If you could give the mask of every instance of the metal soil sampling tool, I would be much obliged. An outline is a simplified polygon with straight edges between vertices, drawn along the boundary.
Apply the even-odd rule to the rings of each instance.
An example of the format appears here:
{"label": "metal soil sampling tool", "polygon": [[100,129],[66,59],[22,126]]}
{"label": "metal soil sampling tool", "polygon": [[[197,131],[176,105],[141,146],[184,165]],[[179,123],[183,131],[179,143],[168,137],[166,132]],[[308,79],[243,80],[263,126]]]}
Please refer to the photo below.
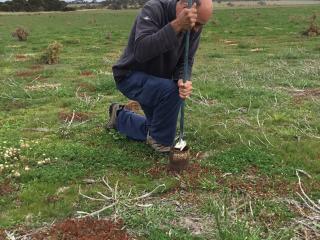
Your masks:
{"label": "metal soil sampling tool", "polygon": [[[169,161],[170,161],[169,165],[170,169],[176,171],[180,171],[184,170],[188,166],[190,155],[190,151],[185,140],[184,139],[184,117],[185,101],[183,100],[181,105],[180,112],[180,132],[178,141],[175,146],[171,149],[169,156]],[[190,30],[188,30],[185,35],[185,48],[184,65],[183,82],[185,83],[190,78],[189,69],[189,64],[188,60],[189,54],[189,46],[190,34]],[[188,0],[188,8],[191,8],[192,4],[192,0]]]}

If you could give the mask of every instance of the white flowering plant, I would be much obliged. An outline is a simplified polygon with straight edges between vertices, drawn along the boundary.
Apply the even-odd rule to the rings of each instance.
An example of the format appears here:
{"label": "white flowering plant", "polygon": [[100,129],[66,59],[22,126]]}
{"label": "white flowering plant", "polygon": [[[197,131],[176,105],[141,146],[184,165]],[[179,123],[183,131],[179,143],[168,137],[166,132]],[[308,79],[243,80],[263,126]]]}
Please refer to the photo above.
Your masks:
{"label": "white flowering plant", "polygon": [[35,145],[39,144],[39,140],[34,140],[28,141],[30,140],[21,139],[18,144],[9,144],[6,140],[0,144],[0,175],[8,177],[20,177],[21,173],[30,171],[34,167],[41,166],[49,163],[53,160],[49,157],[47,157],[45,153],[38,157],[34,155],[31,157],[32,150]]}

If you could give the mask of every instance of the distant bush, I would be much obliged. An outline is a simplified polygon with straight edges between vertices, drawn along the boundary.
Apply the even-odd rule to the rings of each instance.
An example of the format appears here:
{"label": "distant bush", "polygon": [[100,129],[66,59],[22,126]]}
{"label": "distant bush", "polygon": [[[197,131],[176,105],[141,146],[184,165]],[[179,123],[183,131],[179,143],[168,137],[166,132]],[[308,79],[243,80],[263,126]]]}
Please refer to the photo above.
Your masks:
{"label": "distant bush", "polygon": [[13,0],[11,1],[6,1],[5,3],[1,3],[0,6],[0,11],[10,11],[15,12],[24,11],[28,12],[41,11],[64,11],[67,7],[67,11],[69,9],[66,2],[58,0]]}
{"label": "distant bush", "polygon": [[55,64],[59,63],[60,54],[62,50],[63,46],[63,45],[56,41],[52,42],[54,43],[49,44],[46,50],[42,56],[41,57],[41,62],[47,64]]}
{"label": "distant bush", "polygon": [[102,5],[110,9],[117,10],[131,8],[131,9],[136,8],[138,8],[142,6],[146,3],[147,0],[106,0],[102,2]]}
{"label": "distant bush", "polygon": [[61,11],[76,11],[76,8],[72,7],[66,7]]}
{"label": "distant bush", "polygon": [[29,36],[29,33],[25,30],[22,28],[20,27],[16,29],[15,32],[14,31],[11,35],[15,38],[16,38],[20,41],[26,41],[28,36]]}

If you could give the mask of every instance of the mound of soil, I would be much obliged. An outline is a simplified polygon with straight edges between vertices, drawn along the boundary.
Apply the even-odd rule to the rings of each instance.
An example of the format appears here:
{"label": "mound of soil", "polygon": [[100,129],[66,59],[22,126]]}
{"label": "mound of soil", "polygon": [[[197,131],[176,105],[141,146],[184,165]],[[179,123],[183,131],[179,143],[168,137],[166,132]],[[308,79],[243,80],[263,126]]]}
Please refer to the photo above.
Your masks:
{"label": "mound of soil", "polygon": [[25,55],[21,54],[17,54],[15,57],[15,60],[18,61],[27,61],[28,59],[29,58]]}
{"label": "mound of soil", "polygon": [[[113,222],[110,220],[99,220],[91,218],[87,218],[83,219],[69,219],[54,225],[49,229],[42,230],[38,231],[34,231],[28,234],[28,239],[37,240],[128,240],[132,239],[123,228],[122,222]],[[4,231],[0,231],[0,239],[6,239]],[[19,234],[23,236],[27,233]]]}
{"label": "mound of soil", "polygon": [[[293,193],[297,190],[297,186],[293,183],[287,181],[282,178],[272,178],[260,173],[259,170],[253,167],[248,169],[247,171],[240,175],[236,174],[236,175],[225,173],[213,168],[201,166],[199,163],[191,163],[187,169],[179,173],[179,177],[180,185],[170,191],[169,195],[185,188],[201,188],[201,182],[211,176],[214,176],[217,187],[218,185],[217,191],[223,190],[223,187],[227,187],[233,192],[237,192],[249,195],[254,198],[265,197],[284,196]],[[177,173],[169,170],[168,166],[155,166],[146,172],[154,178],[158,178],[167,175],[176,175]]]}
{"label": "mound of soil", "polygon": [[33,65],[29,67],[31,68],[29,69],[36,70],[43,69],[43,66],[41,65]]}
{"label": "mound of soil", "polygon": [[15,190],[11,183],[9,182],[11,181],[4,181],[6,182],[0,183],[0,197],[3,196],[10,194],[15,191]]}
{"label": "mound of soil", "polygon": [[83,76],[89,77],[94,75],[94,73],[90,71],[83,71],[83,73],[82,71],[80,75]]}
{"label": "mound of soil", "polygon": [[73,113],[67,112],[59,112],[58,116],[59,118],[59,120],[64,121],[71,121],[72,117],[73,117],[73,121],[80,122],[81,122],[85,121],[89,119],[89,115],[88,113],[80,112],[75,112],[74,118],[73,115]]}
{"label": "mound of soil", "polygon": [[192,163],[188,165],[186,169],[178,173],[178,172],[170,170],[169,166],[157,166],[150,168],[147,172],[147,173],[156,178],[165,175],[163,174],[171,175],[175,175],[179,174],[181,180],[184,182],[188,183],[188,186],[193,187],[197,186],[200,179],[206,175],[209,174],[218,175],[222,174],[210,168],[201,166],[199,163]]}

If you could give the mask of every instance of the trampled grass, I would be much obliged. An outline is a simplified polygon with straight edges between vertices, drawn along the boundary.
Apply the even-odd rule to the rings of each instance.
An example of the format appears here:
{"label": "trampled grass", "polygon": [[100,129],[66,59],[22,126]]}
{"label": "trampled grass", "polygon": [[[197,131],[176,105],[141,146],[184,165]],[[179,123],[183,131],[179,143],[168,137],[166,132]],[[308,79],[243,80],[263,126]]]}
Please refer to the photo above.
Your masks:
{"label": "trampled grass", "polygon": [[[0,15],[0,67],[1,71],[0,106],[0,228],[13,229],[19,225],[29,228],[75,216],[77,210],[93,211],[101,206],[78,195],[79,184],[87,195],[104,189],[99,182],[88,184],[87,179],[98,181],[104,175],[114,184],[119,179],[119,185],[125,192],[132,188],[135,193],[150,191],[162,183],[166,183],[166,189],[157,192],[151,200],[153,207],[132,209],[122,215],[129,232],[141,239],[290,239],[295,233],[295,219],[300,215],[287,200],[298,199],[295,193],[297,189],[295,170],[302,169],[312,175],[312,179],[303,178],[308,193],[314,199],[320,198],[320,126],[319,122],[320,98],[320,37],[304,37],[300,34],[308,28],[311,16],[320,12],[320,6],[245,9],[219,9],[204,30],[193,72],[194,94],[187,102],[186,125],[186,137],[195,155],[191,170],[177,177],[165,171],[167,156],[155,153],[144,144],[131,141],[114,132],[106,133],[103,127],[106,117],[106,107],[113,101],[127,101],[115,88],[110,68],[121,54],[137,11],[130,10],[116,11],[103,10],[59,13],[9,15]],[[58,65],[46,65],[38,62],[46,47],[55,40],[64,45]],[[12,38],[11,33],[18,27],[24,27],[30,34],[26,42],[20,42]],[[82,115],[69,125],[73,113]],[[7,152],[9,148],[16,148],[16,153]]]}

